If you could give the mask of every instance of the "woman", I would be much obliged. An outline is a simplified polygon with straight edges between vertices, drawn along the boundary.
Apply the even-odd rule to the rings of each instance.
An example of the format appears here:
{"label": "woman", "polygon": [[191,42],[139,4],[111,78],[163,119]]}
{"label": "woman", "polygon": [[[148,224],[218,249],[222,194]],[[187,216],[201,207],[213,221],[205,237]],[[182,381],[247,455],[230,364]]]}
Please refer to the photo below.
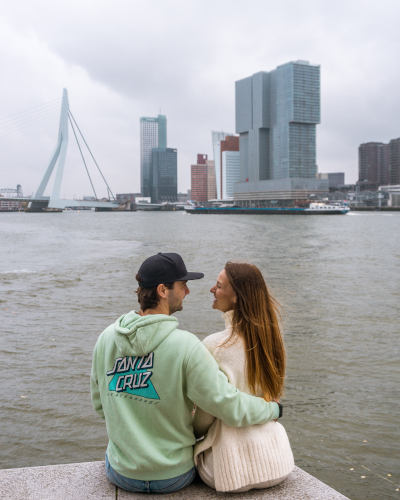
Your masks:
{"label": "woman", "polygon": [[[203,342],[223,370],[230,382],[240,390],[263,398],[268,401],[277,400],[283,395],[286,360],[283,341],[278,320],[279,306],[270,294],[260,271],[255,265],[227,262],[211,292],[214,296],[213,308],[222,311],[226,326],[224,331],[208,336]],[[243,492],[254,488],[259,489],[273,486],[283,481],[294,468],[294,461],[288,438],[283,426],[275,421],[266,424],[249,427],[232,428],[227,426],[221,421],[197,408],[194,419],[194,426],[196,437],[206,437],[195,445],[195,462],[200,476],[206,484],[218,491],[231,492]]]}

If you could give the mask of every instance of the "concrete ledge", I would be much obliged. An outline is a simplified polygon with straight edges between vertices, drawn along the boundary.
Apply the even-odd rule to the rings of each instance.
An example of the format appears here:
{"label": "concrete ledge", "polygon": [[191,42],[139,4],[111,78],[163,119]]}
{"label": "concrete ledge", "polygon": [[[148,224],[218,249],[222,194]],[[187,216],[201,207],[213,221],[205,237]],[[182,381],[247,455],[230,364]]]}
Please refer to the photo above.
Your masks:
{"label": "concrete ledge", "polygon": [[270,489],[260,490],[253,490],[246,493],[236,494],[218,493],[207,486],[198,478],[189,487],[177,492],[163,495],[157,494],[141,494],[129,493],[110,484],[105,475],[104,462],[89,462],[76,464],[0,470],[0,497],[9,500],[125,500],[133,498],[151,500],[165,500],[170,499],[181,500],[228,498],[234,498],[238,500],[250,499],[259,500],[348,500],[347,498],[307,473],[296,467],[292,474],[281,484]]}

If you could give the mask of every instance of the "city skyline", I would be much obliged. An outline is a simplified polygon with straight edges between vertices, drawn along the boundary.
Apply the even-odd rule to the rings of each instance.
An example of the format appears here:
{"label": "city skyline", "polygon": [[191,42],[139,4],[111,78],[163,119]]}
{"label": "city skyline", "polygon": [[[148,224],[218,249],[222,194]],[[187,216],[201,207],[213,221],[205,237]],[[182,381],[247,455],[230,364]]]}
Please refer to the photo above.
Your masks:
{"label": "city skyline", "polygon": [[[31,2],[5,4],[0,26],[0,59],[5,76],[1,84],[0,117],[5,117],[58,98],[63,87],[68,87],[72,109],[106,178],[115,192],[140,191],[140,165],[139,116],[156,116],[160,108],[175,125],[168,142],[179,150],[178,176],[180,192],[190,187],[190,165],[196,152],[202,151],[212,157],[212,146],[209,140],[210,130],[234,130],[234,82],[261,69],[271,69],[287,61],[302,59],[318,62],[323,69],[321,99],[322,123],[318,128],[317,153],[319,172],[344,171],[349,184],[358,178],[358,145],[370,141],[384,142],[399,135],[396,111],[400,102],[397,90],[400,70],[393,62],[399,49],[394,22],[400,12],[400,5],[393,3],[384,2],[378,12],[368,3],[355,1],[350,4],[340,1],[333,7],[313,1],[304,8],[294,1],[271,5],[255,0],[253,9],[244,10],[234,1],[231,9],[205,1],[195,17],[207,27],[207,35],[192,32],[186,20],[193,13],[192,6],[183,11],[179,3],[134,6],[123,0],[118,11],[111,5],[103,4],[90,13],[92,21],[89,29],[79,22],[82,4],[72,0],[68,4],[61,1],[55,6],[46,1],[39,7]],[[2,173],[2,188],[22,184],[26,194],[35,191],[41,171],[33,171],[28,157],[18,150],[13,160]],[[61,194],[67,197],[91,194],[91,187],[71,140]],[[151,21],[157,35],[148,38],[146,27]],[[52,152],[44,150],[46,143],[43,138],[44,163]],[[50,143],[58,131],[52,129]],[[23,148],[27,151],[30,144],[24,143]]]}

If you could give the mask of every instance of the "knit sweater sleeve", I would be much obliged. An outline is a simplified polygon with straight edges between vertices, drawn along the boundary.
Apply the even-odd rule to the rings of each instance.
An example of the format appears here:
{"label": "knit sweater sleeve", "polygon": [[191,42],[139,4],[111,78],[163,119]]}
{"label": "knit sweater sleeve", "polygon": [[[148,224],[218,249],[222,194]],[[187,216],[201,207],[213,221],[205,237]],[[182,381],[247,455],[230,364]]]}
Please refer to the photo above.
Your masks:
{"label": "knit sweater sleeve", "polygon": [[260,398],[243,393],[230,384],[225,374],[220,370],[217,362],[202,343],[198,343],[194,347],[189,357],[186,368],[187,395],[192,401],[206,412],[222,420],[226,425],[234,427],[248,426],[258,424],[263,424],[279,417],[279,406],[273,402],[267,402]]}
{"label": "knit sweater sleeve", "polygon": [[[196,409],[193,422],[194,433],[196,438],[199,438],[205,435],[215,420],[214,416],[208,413],[198,406],[197,405]],[[214,347],[215,341],[210,337],[214,337],[212,335],[203,339],[203,344],[213,356],[215,358],[213,350],[214,350],[215,346]]]}

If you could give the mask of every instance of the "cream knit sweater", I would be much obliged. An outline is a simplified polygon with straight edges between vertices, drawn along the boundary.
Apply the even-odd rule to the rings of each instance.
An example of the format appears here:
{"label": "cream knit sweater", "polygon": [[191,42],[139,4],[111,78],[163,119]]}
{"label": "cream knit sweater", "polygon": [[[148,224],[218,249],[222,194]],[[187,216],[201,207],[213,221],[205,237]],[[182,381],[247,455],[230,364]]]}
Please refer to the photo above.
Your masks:
{"label": "cream knit sweater", "polygon": [[[294,467],[294,458],[285,429],[280,423],[272,421],[266,424],[236,428],[227,426],[220,420],[216,419],[197,407],[194,419],[194,428],[196,436],[201,436],[205,434],[205,439],[196,444],[194,451],[194,461],[197,466],[199,454],[212,447],[213,452],[214,474],[216,490],[225,492],[239,489],[251,484],[261,483],[282,477],[290,473]],[[227,376],[230,382],[241,391],[251,395],[251,392],[246,380],[245,369],[245,353],[243,341],[239,338],[233,343],[219,347],[228,338],[231,332],[231,326],[232,310],[223,315],[226,327],[224,331],[208,336],[203,342],[218,363],[221,369]],[[256,395],[263,397],[261,393]]]}

